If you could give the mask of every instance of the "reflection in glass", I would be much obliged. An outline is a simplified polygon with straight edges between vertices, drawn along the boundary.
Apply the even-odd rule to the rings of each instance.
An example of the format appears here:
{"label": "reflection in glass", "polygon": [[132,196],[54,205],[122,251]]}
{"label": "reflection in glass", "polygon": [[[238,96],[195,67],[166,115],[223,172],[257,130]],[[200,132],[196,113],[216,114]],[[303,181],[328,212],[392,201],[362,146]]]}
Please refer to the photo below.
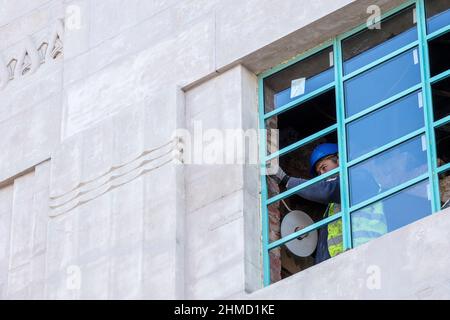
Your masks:
{"label": "reflection in glass", "polygon": [[417,40],[418,36],[414,15],[413,8],[409,8],[381,22],[381,28],[366,29],[344,40],[342,43],[344,63],[344,74],[348,74],[359,69],[364,66],[377,60]]}
{"label": "reflection in glass", "polygon": [[427,20],[428,29],[428,33],[431,33],[440,29],[450,24],[450,0],[425,0]]}
{"label": "reflection in glass", "polygon": [[425,135],[423,135],[407,141],[376,156],[354,166],[349,169],[350,199],[351,205],[357,204],[390,189],[421,175],[427,172],[427,147]]}
{"label": "reflection in glass", "polygon": [[359,75],[349,80],[344,83],[346,112],[347,116],[351,116],[391,97],[421,82],[420,72],[419,57],[417,47],[382,64]]}
{"label": "reflection in glass", "polygon": [[[423,98],[421,92],[415,92],[357,120],[347,125],[347,135],[348,157],[350,161],[364,154],[372,151],[405,135],[423,127],[424,123]],[[368,127],[371,131],[368,135]],[[405,117],[406,113],[409,116]]]}
{"label": "reflection in glass", "polygon": [[269,112],[318,89],[334,81],[334,70],[333,51],[331,47],[322,51],[292,65],[268,77],[264,80],[265,112]]}
{"label": "reflection in glass", "polygon": [[[356,211],[351,214],[352,228],[353,246],[355,247],[381,235],[386,232],[390,232],[409,224],[431,214],[432,211],[428,180],[426,180],[388,197],[369,206]],[[363,229],[369,230],[365,234],[359,231]]]}

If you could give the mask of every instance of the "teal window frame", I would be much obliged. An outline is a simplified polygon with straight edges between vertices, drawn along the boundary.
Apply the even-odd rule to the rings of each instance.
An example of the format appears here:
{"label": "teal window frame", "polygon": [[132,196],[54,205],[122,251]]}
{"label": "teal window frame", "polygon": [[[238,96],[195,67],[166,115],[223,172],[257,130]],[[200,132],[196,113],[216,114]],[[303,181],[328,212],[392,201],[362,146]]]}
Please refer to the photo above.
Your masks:
{"label": "teal window frame", "polygon": [[[347,75],[343,75],[342,41],[368,27],[365,24],[338,36],[288,61],[258,75],[259,123],[260,129],[266,129],[265,121],[271,117],[278,115],[333,88],[335,89],[337,123],[312,135],[268,155],[267,154],[267,130],[261,130],[260,141],[261,210],[262,222],[263,286],[270,285],[270,251],[285,244],[290,241],[339,219],[342,219],[344,251],[352,248],[351,220],[350,213],[386,198],[418,183],[428,180],[430,185],[432,214],[441,211],[438,175],[450,169],[450,162],[438,167],[435,139],[435,128],[450,123],[450,115],[434,122],[431,85],[450,76],[450,69],[436,76],[430,77],[430,61],[428,47],[428,42],[450,31],[450,25],[427,35],[427,22],[425,8],[425,0],[410,0],[382,15],[381,20],[391,16],[408,7],[415,6],[418,36],[417,40]],[[349,206],[349,185],[348,168],[419,135],[425,135],[428,145],[427,152],[428,172],[391,189],[353,206]],[[378,148],[351,161],[347,160],[347,148],[346,125],[351,122],[411,93],[422,90],[425,126],[394,141]],[[344,87],[344,81],[354,77],[378,65],[415,47],[418,47],[421,76],[420,83],[373,106],[347,118],[345,114]],[[286,198],[311,185],[327,178],[339,172],[341,191],[341,212],[319,221],[305,228],[273,242],[269,242],[269,223],[268,206],[276,202]],[[337,131],[340,160],[340,166],[333,170],[270,198],[268,196],[266,165],[268,161],[289,153],[333,131]],[[333,47],[335,80],[331,83],[322,87],[270,112],[265,113],[264,88],[264,79],[286,68],[319,52],[328,47]]]}

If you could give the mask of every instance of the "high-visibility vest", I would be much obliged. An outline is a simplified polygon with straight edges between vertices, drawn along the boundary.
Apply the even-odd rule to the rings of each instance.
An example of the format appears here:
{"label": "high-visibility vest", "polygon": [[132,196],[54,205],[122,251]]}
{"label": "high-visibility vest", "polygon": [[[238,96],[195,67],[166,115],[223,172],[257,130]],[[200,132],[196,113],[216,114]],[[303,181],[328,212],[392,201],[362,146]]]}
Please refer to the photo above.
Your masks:
{"label": "high-visibility vest", "polygon": [[[379,202],[353,213],[351,217],[352,221],[352,231],[353,247],[356,247],[372,239],[380,237],[387,232],[387,226],[383,210],[383,206],[381,202]],[[342,219],[340,219],[332,223],[328,224],[328,236],[327,240],[329,253],[331,257],[333,257],[343,252]],[[326,216],[330,217],[336,213],[340,212],[340,205],[338,204],[332,203],[328,205],[326,212]]]}

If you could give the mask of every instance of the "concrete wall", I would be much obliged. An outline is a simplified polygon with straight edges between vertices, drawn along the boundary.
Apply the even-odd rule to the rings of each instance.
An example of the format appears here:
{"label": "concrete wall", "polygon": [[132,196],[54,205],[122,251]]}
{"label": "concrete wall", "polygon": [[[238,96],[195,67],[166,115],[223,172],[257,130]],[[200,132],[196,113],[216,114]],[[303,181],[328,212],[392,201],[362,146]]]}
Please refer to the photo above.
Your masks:
{"label": "concrete wall", "polygon": [[[224,298],[245,290],[251,291],[261,286],[261,266],[260,243],[261,234],[259,208],[258,165],[216,164],[210,165],[192,164],[186,166],[186,231],[185,246],[187,298]],[[187,129],[191,132],[195,132],[195,126],[201,125],[203,130],[248,130],[257,128],[256,80],[255,76],[241,66],[238,66],[187,92],[186,97],[186,111]]]}
{"label": "concrete wall", "polygon": [[[271,1],[267,0],[45,0],[21,1],[2,0],[0,17],[0,157],[0,299],[27,298],[72,299],[85,298],[152,299],[258,297],[273,297],[277,289],[318,269],[359,254],[348,253],[339,259],[262,290],[260,209],[258,168],[252,164],[216,165],[180,164],[182,142],[172,136],[176,129],[183,128],[192,133],[198,121],[207,129],[257,129],[257,74],[365,21],[367,5],[379,4],[384,11],[399,4],[400,0]],[[333,292],[317,291],[317,295],[333,296]],[[291,297],[303,297],[290,289]]]}
{"label": "concrete wall", "polygon": [[45,266],[48,254],[47,230],[48,214],[47,202],[49,195],[48,179],[50,166],[48,161],[36,166],[33,171],[15,179],[13,183],[0,189],[0,294],[1,298],[12,297],[42,297],[44,293],[46,274]]}
{"label": "concrete wall", "polygon": [[231,298],[268,299],[384,299],[450,299],[450,278],[448,271],[450,260],[448,253],[450,241],[450,208],[441,212],[418,221],[340,255],[249,295],[237,295]]}

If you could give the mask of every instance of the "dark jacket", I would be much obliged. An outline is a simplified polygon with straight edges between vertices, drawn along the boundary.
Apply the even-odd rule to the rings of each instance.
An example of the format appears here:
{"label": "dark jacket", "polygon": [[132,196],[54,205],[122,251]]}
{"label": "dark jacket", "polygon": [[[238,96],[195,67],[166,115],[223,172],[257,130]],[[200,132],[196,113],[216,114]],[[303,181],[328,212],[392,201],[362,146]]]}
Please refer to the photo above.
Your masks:
{"label": "dark jacket", "polygon": [[[339,175],[335,175],[312,185],[295,193],[305,199],[327,205],[331,203],[341,203],[340,194],[340,182]],[[316,248],[315,264],[319,263],[330,258],[327,241],[328,235],[328,229],[326,225],[318,230],[319,231],[317,249]],[[379,190],[379,186],[370,174],[366,170],[361,170],[354,174],[354,181],[355,185],[359,185],[363,184],[368,191],[376,194]],[[293,188],[309,180],[294,177],[290,177],[286,185],[288,189]]]}
{"label": "dark jacket", "polygon": [[[340,203],[340,182],[339,176],[334,176],[321,181],[299,191],[296,194],[308,200],[328,205],[330,203]],[[330,258],[327,241],[328,235],[328,229],[326,225],[318,230],[318,240],[315,258],[315,265]],[[306,179],[290,177],[286,186],[289,189],[308,181]]]}
{"label": "dark jacket", "polygon": [[[296,192],[296,194],[305,199],[327,205],[330,203],[340,203],[340,181],[339,176],[333,176],[329,178],[316,183],[308,187]],[[286,185],[287,189],[290,189],[299,185],[309,180],[300,178],[290,177]]]}

